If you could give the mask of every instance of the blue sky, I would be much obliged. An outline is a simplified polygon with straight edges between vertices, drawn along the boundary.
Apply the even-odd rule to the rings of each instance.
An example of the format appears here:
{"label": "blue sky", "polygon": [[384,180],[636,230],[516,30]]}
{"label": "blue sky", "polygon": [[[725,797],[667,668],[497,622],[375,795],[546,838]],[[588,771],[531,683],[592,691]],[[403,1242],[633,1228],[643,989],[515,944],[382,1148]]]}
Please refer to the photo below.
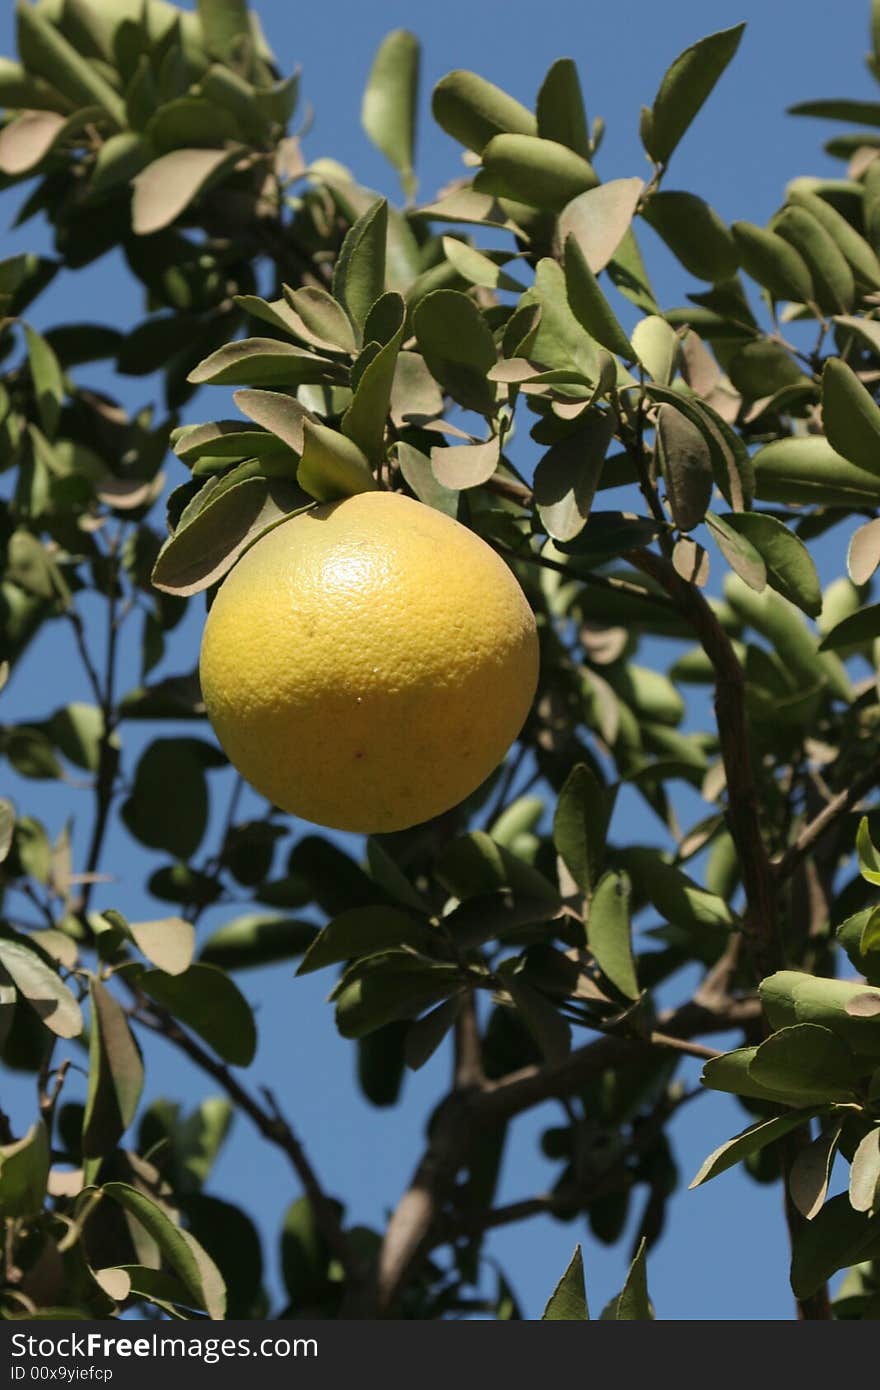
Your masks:
{"label": "blue sky", "polygon": [[[545,9],[514,0],[448,0],[434,6],[352,0],[309,6],[263,0],[260,14],[284,70],[302,63],[304,97],[316,110],[305,153],[342,160],[366,184],[396,195],[394,175],[360,130],[360,97],[372,55],[384,32],[401,25],[415,29],[424,44],[422,113],[418,165],[423,197],[462,171],[458,149],[430,120],[428,100],[432,84],[452,67],[472,67],[531,105],[547,67],[558,56],[572,56],[579,65],[590,116],[603,115],[608,128],[598,164],[603,179],[645,174],[647,168],[638,138],[638,108],[652,99],[663,70],[682,48],[707,32],[747,19],[748,25],[738,56],[677,153],[666,186],[699,192],[725,217],[764,222],[781,200],[785,183],[797,174],[842,172],[819,148],[829,132],[821,123],[785,117],[785,106],[814,96],[873,96],[877,88],[861,62],[868,45],[868,0],[850,0],[833,13],[817,0],[678,0],[673,7],[635,0],[624,6],[584,5],[582,0],[560,0]],[[286,966],[238,977],[247,997],[258,1006],[260,1050],[246,1080],[275,1088],[330,1192],[347,1200],[351,1220],[381,1225],[418,1159],[426,1117],[447,1079],[449,1061],[444,1051],[406,1085],[403,1104],[392,1112],[374,1110],[359,1095],[353,1077],[354,1049],[335,1034],[324,974],[294,981]],[[663,1241],[650,1255],[649,1276],[659,1318],[774,1319],[792,1316],[780,1190],[758,1187],[734,1172],[695,1193],[675,1197]],[[495,1233],[487,1248],[504,1266],[528,1316],[537,1316],[577,1240],[584,1240],[589,1299],[597,1311],[623,1281],[625,1244],[609,1251],[592,1240],[580,1220],[568,1226],[542,1219]],[[269,1287],[277,1290],[277,1233],[285,1207],[298,1193],[284,1160],[259,1141],[241,1116],[212,1180],[211,1191],[243,1203],[257,1217],[264,1240]],[[140,311],[138,293],[114,256],[86,274],[61,277],[32,313],[38,328],[66,319],[93,319],[125,329]],[[66,634],[57,624],[25,662],[2,699],[4,722],[42,717],[63,700],[90,698]],[[560,1112],[549,1105],[515,1122],[498,1200],[507,1201],[545,1189],[555,1174],[537,1150],[540,1133]],[[743,1112],[723,1097],[709,1096],[685,1108],[673,1129],[685,1182],[711,1147],[744,1124]],[[168,912],[138,888],[154,864],[118,827],[109,840],[106,863],[120,882],[103,890],[95,903],[118,906],[134,919]],[[12,778],[6,785],[21,809],[41,816],[53,834],[72,813],[80,854],[89,828],[88,795]],[[163,1043],[149,1048],[148,1096],[170,1095],[194,1102],[211,1088]],[[691,285],[648,228],[643,241],[661,303],[681,303]],[[159,675],[193,668],[201,621],[198,602],[176,635]],[[14,1076],[4,1087],[4,1105],[21,1127],[31,1121],[31,1082]],[[5,236],[0,255],[48,246],[45,228],[33,224]],[[130,407],[156,395],[155,381],[123,379],[112,387]],[[132,628],[122,651],[128,686],[136,682],[137,632]],[[835,538],[822,551],[823,579],[843,571]],[[0,16],[0,52],[13,52],[11,5]],[[203,393],[189,414],[196,419],[219,414],[217,400]],[[0,198],[0,225],[10,222],[20,194]],[[671,661],[673,649],[651,646],[640,659]],[[182,481],[183,469],[171,459],[169,481]],[[645,816],[633,833],[656,833]],[[207,931],[232,913],[205,917]],[[686,807],[696,820],[700,804],[694,796]],[[131,739],[134,751],[152,730]]]}

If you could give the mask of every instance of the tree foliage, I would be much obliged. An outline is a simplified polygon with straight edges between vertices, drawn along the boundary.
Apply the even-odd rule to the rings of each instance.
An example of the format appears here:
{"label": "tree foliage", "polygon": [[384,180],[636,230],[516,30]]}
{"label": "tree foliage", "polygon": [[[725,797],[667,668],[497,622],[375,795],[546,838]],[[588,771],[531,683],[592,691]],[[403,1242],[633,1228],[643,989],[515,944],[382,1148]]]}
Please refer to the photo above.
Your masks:
{"label": "tree foliage", "polygon": [[[845,178],[794,180],[768,226],[724,221],[694,192],[673,188],[675,151],[737,50],[742,27],[705,37],[671,63],[641,121],[647,178],[599,176],[602,121],[588,122],[574,64],[553,64],[531,110],[472,71],[452,71],[433,92],[433,119],[464,148],[468,172],[428,202],[415,201],[419,43],[401,30],[384,40],[366,83],[363,126],[400,175],[404,207],[376,194],[331,158],[308,162],[294,133],[299,80],[280,71],[255,16],[235,0],[202,0],[192,13],[159,0],[20,0],[17,59],[0,60],[0,166],[5,186],[26,185],[19,220],[48,219],[56,252],[0,262],[0,463],[9,481],[2,500],[0,623],[4,680],[34,643],[71,628],[93,695],[0,727],[2,757],[23,778],[90,781],[95,823],[85,861],[74,862],[69,827],[49,828],[8,800],[1,801],[0,1034],[6,1066],[35,1074],[34,1121],[25,1134],[0,1133],[0,1206],[8,1224],[2,1314],[111,1317],[132,1306],[180,1316],[450,1316],[473,1308],[518,1316],[507,1279],[486,1302],[482,1242],[491,1228],[539,1212],[587,1222],[593,1239],[614,1243],[637,1217],[632,1269],[604,1319],[652,1318],[645,1265],[680,1177],[666,1125],[690,1095],[679,1074],[686,1055],[704,1059],[703,1086],[737,1095],[750,1125],[707,1157],[694,1185],[742,1162],[757,1181],[782,1178],[792,1234],[791,1284],[804,1316],[831,1317],[826,1279],[848,1269],[832,1315],[858,1320],[880,1313],[880,827],[867,799],[878,781],[880,604],[871,603],[880,500],[880,146],[871,129],[832,138]],[[246,547],[304,507],[376,486],[403,490],[470,525],[510,562],[538,616],[543,654],[540,693],[509,762],[463,806],[425,827],[367,840],[362,861],[267,806],[260,819],[239,819],[234,798],[219,840],[207,843],[212,774],[226,763],[207,727],[194,672],[154,675],[188,603],[204,604]],[[258,1027],[241,971],[299,958],[299,972],[329,970],[337,1028],[357,1048],[359,1083],[374,1105],[394,1105],[404,1073],[449,1046],[455,1083],[433,1116],[413,1186],[381,1232],[350,1225],[276,1103],[247,1078]],[[278,1221],[288,1305],[272,1309],[262,1288],[262,1248],[248,1214],[204,1189],[235,1111],[287,1156],[304,1193]],[[117,250],[143,293],[144,318],[124,332],[90,320],[36,332],[27,315],[61,270],[81,270]],[[499,1208],[493,1196],[512,1119],[551,1096],[563,1104],[542,1145],[558,1171],[551,1193]],[[169,916],[132,922],[122,884],[93,904],[108,820],[118,812],[129,835],[163,860],[147,882]],[[218,1091],[187,1115],[175,1101],[139,1104],[156,1032],[198,1064]],[[92,363],[135,377],[162,371],[164,401],[133,415],[79,380]],[[682,306],[660,306],[641,252],[658,236],[698,284]],[[547,1319],[589,1317],[579,1249],[547,1305]],[[180,414],[199,387],[234,387],[233,417],[181,425]],[[116,641],[122,623],[142,623],[140,684],[120,692]],[[822,588],[811,548],[827,532],[848,543],[847,571]],[[876,127],[880,104],[820,100],[799,113]],[[234,894],[249,908],[196,941],[198,919]],[[107,656],[98,661],[82,601],[100,596]],[[639,800],[657,833],[633,844],[624,813]],[[707,808],[697,824],[680,823],[680,786],[700,792]],[[88,1070],[85,1104],[65,1098],[72,1065]],[[135,720],[157,730],[138,760],[128,750]],[[826,1199],[834,1159],[849,1167],[848,1190]],[[734,1032],[742,1045],[718,1054],[704,1039]]]}

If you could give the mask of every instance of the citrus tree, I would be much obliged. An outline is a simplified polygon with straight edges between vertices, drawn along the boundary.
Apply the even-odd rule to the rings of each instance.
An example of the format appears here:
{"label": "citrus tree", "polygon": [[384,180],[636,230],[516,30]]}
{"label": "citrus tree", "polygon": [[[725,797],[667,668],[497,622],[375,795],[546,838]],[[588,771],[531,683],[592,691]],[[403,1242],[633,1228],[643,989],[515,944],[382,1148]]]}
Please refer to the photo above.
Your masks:
{"label": "citrus tree", "polygon": [[[874,570],[880,558],[880,139],[880,104],[818,100],[798,113],[870,127],[831,140],[845,176],[791,182],[768,226],[723,222],[698,194],[675,187],[675,151],[738,48],[742,26],[705,37],[674,60],[641,117],[645,178],[599,176],[602,121],[588,123],[574,63],[555,62],[530,109],[471,71],[454,70],[433,91],[433,117],[464,149],[465,176],[418,202],[413,150],[420,47],[409,32],[390,33],[373,61],[363,103],[364,129],[400,175],[403,206],[379,196],[331,158],[307,161],[295,132],[299,80],[282,73],[244,0],[201,0],[193,13],[159,0],[42,0],[18,4],[18,59],[0,59],[0,168],[5,186],[25,185],[19,220],[40,216],[52,226],[56,253],[1,262],[2,672],[10,680],[30,647],[71,633],[92,691],[89,702],[65,699],[63,667],[25,722],[2,724],[2,756],[17,775],[57,785],[54,824],[1,801],[0,1033],[5,1066],[34,1077],[33,1124],[20,1133],[0,1114],[4,1317],[162,1315],[444,1318],[471,1309],[518,1316],[506,1277],[486,1301],[482,1246],[488,1231],[542,1212],[611,1243],[638,1224],[630,1277],[603,1317],[651,1318],[646,1267],[680,1177],[667,1125],[696,1092],[680,1076],[690,1057],[703,1063],[702,1086],[737,1096],[743,1131],[722,1145],[707,1127],[700,1184],[741,1163],[756,1182],[778,1182],[799,1315],[859,1319],[880,1315],[880,827],[869,803],[880,765]],[[288,699],[289,732],[272,725],[267,766],[305,747],[310,796],[330,766],[344,818],[348,793],[334,757],[355,710],[333,704],[318,757],[272,650],[291,572],[327,521],[389,557],[382,644],[403,673],[457,629],[462,679],[491,639],[506,640],[494,590],[509,585],[508,620],[540,640],[540,672],[514,671],[523,707],[495,681],[419,763],[412,805],[357,814],[360,849],[283,813],[284,777],[256,817],[239,814],[239,782],[209,837],[210,784],[227,762],[207,720],[194,649],[182,674],[162,670],[167,638],[191,604],[220,632],[210,670],[220,741],[240,764],[261,749],[263,711],[241,746],[229,732],[248,698]],[[454,1081],[428,1121],[424,1154],[383,1230],[353,1226],[275,1097],[248,1072],[257,1040],[248,966],[328,972],[337,1027],[356,1051],[361,1088],[375,1106],[394,1106],[404,1073],[447,1048]],[[203,1189],[234,1113],[286,1156],[302,1195],[279,1208],[287,1303],[272,1305],[263,1291],[259,1241],[246,1210]],[[59,272],[82,269],[119,251],[142,294],[143,318],[122,331],[88,320],[36,332],[27,316]],[[542,1147],[558,1169],[552,1191],[500,1206],[493,1193],[512,1120],[551,1098],[559,1107]],[[156,1034],[204,1072],[207,1098],[190,1114],[172,1100],[139,1105]],[[103,849],[116,818],[143,851],[149,891],[169,915],[139,922]],[[162,372],[164,400],[133,415],[85,380],[104,361],[130,377]],[[640,248],[658,235],[696,285],[683,307],[658,304]],[[350,604],[320,582],[323,699],[333,684]],[[577,1249],[545,1316],[588,1317]],[[414,719],[384,690],[381,737],[412,758]],[[140,624],[141,669],[126,689],[118,653],[123,624]],[[812,554],[827,533],[840,560],[824,590]],[[377,638],[368,603],[345,649],[356,654]],[[445,538],[487,565],[470,587]],[[439,787],[471,739],[475,776]],[[94,802],[83,850],[66,817],[84,819],[82,783]],[[431,732],[445,707],[428,689]],[[826,1281],[848,1270],[831,1304]]]}

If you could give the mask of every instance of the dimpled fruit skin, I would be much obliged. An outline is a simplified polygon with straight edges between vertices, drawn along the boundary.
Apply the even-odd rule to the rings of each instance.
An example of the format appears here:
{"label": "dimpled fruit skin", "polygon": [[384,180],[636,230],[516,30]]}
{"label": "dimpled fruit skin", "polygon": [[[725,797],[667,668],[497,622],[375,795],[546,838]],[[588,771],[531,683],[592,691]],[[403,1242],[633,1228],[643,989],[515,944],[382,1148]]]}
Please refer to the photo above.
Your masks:
{"label": "dimpled fruit skin", "polygon": [[373,491],[321,506],[281,524],[245,553],[220,588],[207,619],[200,659],[202,688],[210,720],[229,759],[258,791],[283,809],[331,828],[368,833],[401,830],[450,809],[475,789],[499,763],[522,727],[537,686],[538,644],[533,614],[514,576],[494,551],[473,533],[449,517],[401,495]]}

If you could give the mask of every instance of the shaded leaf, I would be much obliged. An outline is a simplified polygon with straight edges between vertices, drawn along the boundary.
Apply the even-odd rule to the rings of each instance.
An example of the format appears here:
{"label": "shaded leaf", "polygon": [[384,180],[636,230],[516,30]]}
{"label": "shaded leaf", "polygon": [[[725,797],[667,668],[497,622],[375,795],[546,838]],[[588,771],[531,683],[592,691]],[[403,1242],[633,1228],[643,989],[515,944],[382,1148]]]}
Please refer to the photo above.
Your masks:
{"label": "shaded leaf", "polygon": [[703,520],[711,498],[713,483],[710,449],[704,434],[690,419],[670,404],[661,404],[656,423],[657,455],[666,485],[667,495],[674,522],[683,531],[691,530]]}
{"label": "shaded leaf", "polygon": [[425,924],[410,913],[391,906],[366,906],[353,908],[342,913],[321,930],[307,951],[296,973],[302,975],[336,963],[385,951],[390,948],[407,945],[417,948],[425,944]]}
{"label": "shaded leaf", "polygon": [[565,277],[568,300],[572,313],[591,337],[610,351],[619,355],[630,361],[635,360],[635,353],[588,265],[576,240],[570,234],[565,245]]}
{"label": "shaded leaf", "polygon": [[168,1264],[181,1281],[199,1308],[204,1308],[210,1318],[223,1319],[226,1309],[225,1287],[219,1271],[193,1235],[177,1226],[160,1206],[144,1193],[122,1182],[108,1182],[100,1189],[103,1193],[124,1208],[152,1237]]}
{"label": "shaded leaf", "polygon": [[356,329],[362,332],[371,308],[385,290],[386,266],[386,245],[388,233],[388,205],[386,200],[378,198],[350,228],[345,237],[334,268],[333,281],[333,294],[345,308]]}
{"label": "shaded leaf", "polygon": [[144,1071],[140,1053],[122,1006],[96,978],[89,982],[92,1009],[89,1044],[89,1082],[83,1121],[83,1153],[86,1158],[100,1157],[113,1149],[134,1118],[143,1088]]}
{"label": "shaded leaf", "polygon": [[822,383],[823,422],[828,442],[840,454],[858,467],[880,477],[880,409],[850,367],[839,358],[828,358],[824,365]]}
{"label": "shaded leaf", "polygon": [[876,1207],[880,1182],[880,1127],[875,1126],[861,1139],[851,1161],[849,1192],[850,1203],[854,1210],[861,1212],[869,1212]]}
{"label": "shaded leaf", "polygon": [[234,919],[218,929],[205,942],[200,952],[200,960],[227,970],[242,970],[291,959],[303,954],[314,941],[318,931],[314,924],[298,919],[252,913]]}
{"label": "shaded leaf", "polygon": [[223,971],[212,965],[197,962],[181,975],[173,976],[158,970],[146,971],[138,977],[138,984],[153,1000],[194,1031],[226,1061],[239,1066],[249,1066],[256,1052],[257,1034],[252,1011],[239,990]]}
{"label": "shaded leaf", "polygon": [[26,999],[47,1028],[61,1038],[79,1037],[83,1027],[82,1014],[77,1000],[52,967],[36,952],[23,944],[5,937],[0,937],[0,964],[10,976],[22,997]]}
{"label": "shaded leaf", "polygon": [[838,1126],[827,1130],[797,1153],[790,1170],[788,1184],[790,1196],[796,1207],[807,1220],[813,1220],[826,1199],[831,1170],[841,1132]]}
{"label": "shaded leaf", "polygon": [[588,944],[596,962],[602,971],[615,987],[629,999],[638,999],[640,992],[632,950],[630,918],[631,886],[628,875],[611,870],[603,876],[597,885],[590,904],[586,924]]}
{"label": "shaded leaf", "polygon": [[854,1063],[852,1055],[844,1042],[831,1030],[812,1023],[802,1023],[779,1029],[761,1044],[749,1065],[750,1075],[766,1089],[814,1101],[818,1097],[830,1100],[846,1100],[851,1097],[854,1078]]}
{"label": "shaded leaf", "polygon": [[581,762],[572,769],[559,794],[553,822],[553,839],[556,850],[562,857],[581,891],[589,895],[598,883],[604,861],[606,836],[614,799],[613,794],[600,784],[587,764]]}
{"label": "shaded leaf", "polygon": [[736,244],[729,229],[710,205],[693,193],[663,190],[652,195],[642,213],[644,219],[658,234],[688,272],[702,279],[716,283],[728,280],[735,275],[739,263]]}

